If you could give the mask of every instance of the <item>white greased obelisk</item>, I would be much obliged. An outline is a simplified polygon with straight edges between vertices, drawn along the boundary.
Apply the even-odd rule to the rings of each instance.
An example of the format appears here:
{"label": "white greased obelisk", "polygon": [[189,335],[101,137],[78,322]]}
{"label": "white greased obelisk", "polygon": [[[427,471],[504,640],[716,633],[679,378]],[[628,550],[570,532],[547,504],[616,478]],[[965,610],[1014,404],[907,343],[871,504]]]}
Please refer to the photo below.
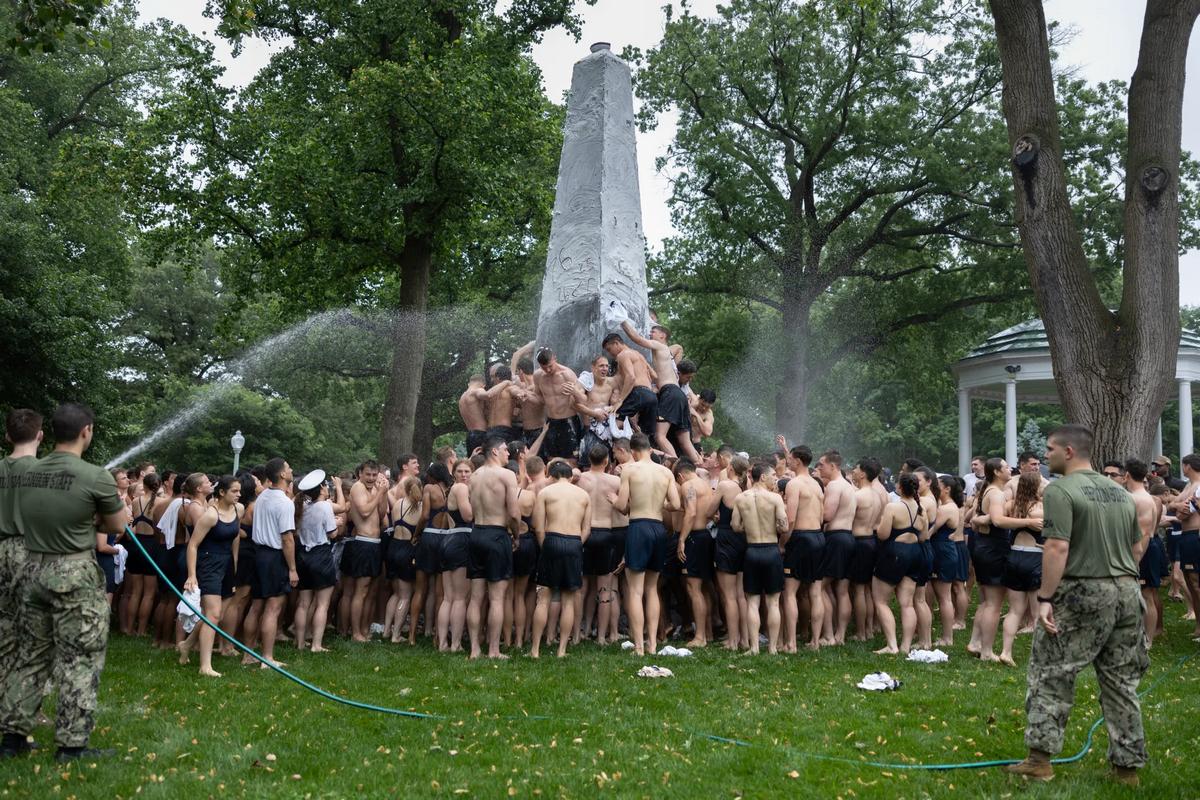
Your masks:
{"label": "white greased obelisk", "polygon": [[550,347],[557,353],[559,362],[575,370],[587,369],[592,358],[601,352],[601,341],[609,331],[603,310],[614,300],[621,304],[635,327],[646,333],[649,320],[645,266],[645,243],[641,217],[630,68],[611,52],[608,42],[591,45],[591,54],[576,63],[573,70],[537,330],[537,345]]}

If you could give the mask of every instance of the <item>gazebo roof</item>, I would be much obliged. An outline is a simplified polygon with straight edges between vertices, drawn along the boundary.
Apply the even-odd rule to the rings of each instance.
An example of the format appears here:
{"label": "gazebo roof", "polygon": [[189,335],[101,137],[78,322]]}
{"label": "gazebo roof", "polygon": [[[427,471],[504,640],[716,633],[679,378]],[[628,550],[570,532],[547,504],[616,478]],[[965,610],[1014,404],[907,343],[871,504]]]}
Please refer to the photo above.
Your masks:
{"label": "gazebo roof", "polygon": [[[1005,329],[991,336],[952,366],[960,387],[974,398],[1000,400],[1004,397],[1003,384],[1012,377],[1019,383],[1019,398],[1021,402],[1058,402],[1047,336],[1041,319],[1033,318]],[[1177,361],[1177,380],[1200,381],[1200,333],[1184,328],[1181,336]]]}
{"label": "gazebo roof", "polygon": [[[998,353],[1034,352],[1041,351],[1049,352],[1048,340],[1042,319],[1034,318],[1005,329],[991,336],[962,359],[959,363]],[[1186,328],[1182,331],[1179,349],[1181,353],[1187,352],[1200,354],[1200,333]]]}

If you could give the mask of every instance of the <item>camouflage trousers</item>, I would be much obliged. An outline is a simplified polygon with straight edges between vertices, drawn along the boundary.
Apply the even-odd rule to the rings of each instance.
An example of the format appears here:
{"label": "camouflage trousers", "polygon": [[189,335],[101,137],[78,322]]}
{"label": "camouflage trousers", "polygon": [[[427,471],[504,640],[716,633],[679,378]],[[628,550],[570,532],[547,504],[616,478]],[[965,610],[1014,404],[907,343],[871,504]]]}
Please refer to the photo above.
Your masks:
{"label": "camouflage trousers", "polygon": [[1062,751],[1064,731],[1074,702],[1076,677],[1081,670],[1091,663],[1098,678],[1099,698],[1109,736],[1108,758],[1113,765],[1125,768],[1139,768],[1148,761],[1137,687],[1149,664],[1144,629],[1144,606],[1137,579],[1131,576],[1113,579],[1063,579],[1054,597],[1053,615],[1059,632],[1052,636],[1040,626],[1036,629],[1028,670],[1026,746],[1055,755]]}
{"label": "camouflage trousers", "polygon": [[11,670],[2,676],[0,692],[0,732],[29,735],[41,705],[45,686],[53,674],[57,678],[59,689],[55,743],[60,747],[84,747],[94,726],[99,678],[104,662],[109,626],[109,610],[105,594],[105,578],[92,553],[73,556],[56,556],[31,553],[27,555],[27,576],[20,628],[20,651]]}
{"label": "camouflage trousers", "polygon": [[26,570],[26,553],[23,537],[5,537],[0,540],[0,676],[7,675],[14,665],[14,661],[18,652],[20,635],[19,627],[22,614],[22,592],[25,586]]}

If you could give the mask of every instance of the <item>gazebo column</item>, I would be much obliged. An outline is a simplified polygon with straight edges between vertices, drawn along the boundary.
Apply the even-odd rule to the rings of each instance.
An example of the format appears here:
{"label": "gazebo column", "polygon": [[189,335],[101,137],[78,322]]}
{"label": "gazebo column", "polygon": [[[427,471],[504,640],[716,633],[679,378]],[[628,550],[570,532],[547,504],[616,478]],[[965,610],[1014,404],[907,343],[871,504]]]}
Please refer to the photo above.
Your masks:
{"label": "gazebo column", "polygon": [[963,477],[969,473],[972,456],[972,420],[971,401],[968,389],[958,388],[958,395],[958,474]]}
{"label": "gazebo column", "polygon": [[1193,436],[1193,416],[1191,386],[1190,380],[1182,379],[1179,382],[1179,423],[1180,459],[1192,453],[1194,445]]}
{"label": "gazebo column", "polygon": [[1010,377],[1005,384],[1005,458],[1009,465],[1015,467],[1017,459],[1017,408],[1016,377]]}

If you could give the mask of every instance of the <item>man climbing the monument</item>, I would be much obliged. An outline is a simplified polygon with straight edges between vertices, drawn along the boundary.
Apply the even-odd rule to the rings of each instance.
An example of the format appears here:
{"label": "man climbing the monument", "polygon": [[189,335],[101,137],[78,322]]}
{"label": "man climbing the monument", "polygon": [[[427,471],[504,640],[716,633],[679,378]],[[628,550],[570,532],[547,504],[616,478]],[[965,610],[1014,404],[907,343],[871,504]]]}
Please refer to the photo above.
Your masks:
{"label": "man climbing the monument", "polygon": [[642,337],[627,318],[620,326],[634,344],[649,350],[652,354],[654,371],[658,375],[657,416],[654,429],[645,433],[652,436],[660,449],[669,456],[681,455],[698,464],[702,459],[692,445],[690,427],[690,405],[680,386],[678,368],[667,340],[666,328],[655,324],[650,338]]}

